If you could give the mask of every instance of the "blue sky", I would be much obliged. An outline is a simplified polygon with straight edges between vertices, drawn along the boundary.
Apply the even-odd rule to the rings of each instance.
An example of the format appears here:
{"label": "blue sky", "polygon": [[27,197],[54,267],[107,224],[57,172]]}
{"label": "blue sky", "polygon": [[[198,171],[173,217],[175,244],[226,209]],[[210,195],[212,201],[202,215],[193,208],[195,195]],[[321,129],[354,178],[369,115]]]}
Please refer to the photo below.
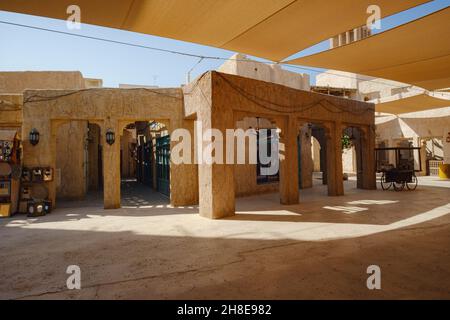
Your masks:
{"label": "blue sky", "polygon": [[[50,70],[80,70],[85,77],[98,78],[104,79],[104,85],[110,87],[117,87],[119,83],[154,85],[165,87],[176,87],[185,82],[187,72],[198,62],[198,58],[189,57],[157,52],[115,44],[103,42],[2,24],[0,22],[0,39],[3,47],[0,51],[0,71]],[[80,31],[73,31],[81,34],[137,44],[209,56],[230,57],[234,52],[184,42],[130,32],[88,25],[84,25]],[[382,31],[386,30],[449,6],[450,0],[436,0],[382,20]],[[4,21],[35,26],[67,32],[65,21],[61,21],[0,11],[0,21]],[[217,61],[205,60],[192,71],[193,78],[207,70],[215,69],[223,62]],[[292,57],[314,53],[328,49],[328,41],[323,42],[304,51]],[[310,73],[313,80],[316,73],[288,68],[293,71]]]}

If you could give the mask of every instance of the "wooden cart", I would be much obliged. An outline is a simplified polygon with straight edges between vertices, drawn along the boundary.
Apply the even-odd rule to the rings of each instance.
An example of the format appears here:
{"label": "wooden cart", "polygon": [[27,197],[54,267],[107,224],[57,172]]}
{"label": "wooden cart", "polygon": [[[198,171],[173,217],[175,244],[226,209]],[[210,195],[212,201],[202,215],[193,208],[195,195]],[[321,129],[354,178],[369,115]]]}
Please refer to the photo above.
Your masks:
{"label": "wooden cart", "polygon": [[[418,180],[415,172],[422,172],[420,147],[398,147],[396,148],[379,148],[375,149],[376,153],[376,163],[377,167],[376,169],[377,173],[382,173],[381,180],[381,186],[383,190],[388,190],[392,188],[396,191],[401,191],[405,189],[405,187],[409,190],[415,190],[418,185]],[[391,154],[395,153],[394,164],[390,163],[388,159],[392,159]],[[419,167],[417,170],[415,163],[417,163]],[[415,155],[417,153],[417,162]]]}

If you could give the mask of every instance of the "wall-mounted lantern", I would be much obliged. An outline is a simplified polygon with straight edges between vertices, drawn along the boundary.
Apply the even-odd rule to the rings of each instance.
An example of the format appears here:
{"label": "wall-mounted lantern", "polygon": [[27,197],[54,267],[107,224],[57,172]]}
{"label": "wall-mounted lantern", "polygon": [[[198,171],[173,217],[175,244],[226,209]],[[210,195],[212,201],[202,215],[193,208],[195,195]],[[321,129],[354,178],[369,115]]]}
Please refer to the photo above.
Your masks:
{"label": "wall-mounted lantern", "polygon": [[29,134],[29,138],[30,142],[33,146],[35,146],[39,143],[40,135],[39,131],[37,129],[33,128],[30,132]]}
{"label": "wall-mounted lantern", "polygon": [[106,141],[109,145],[113,145],[115,141],[115,134],[113,130],[112,129],[108,129],[106,133]]}

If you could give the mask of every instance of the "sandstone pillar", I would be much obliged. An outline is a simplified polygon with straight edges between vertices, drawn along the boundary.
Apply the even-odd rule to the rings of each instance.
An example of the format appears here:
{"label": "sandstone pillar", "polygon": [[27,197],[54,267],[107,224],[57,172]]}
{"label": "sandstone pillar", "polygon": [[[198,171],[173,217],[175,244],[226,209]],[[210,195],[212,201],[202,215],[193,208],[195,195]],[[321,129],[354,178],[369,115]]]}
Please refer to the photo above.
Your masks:
{"label": "sandstone pillar", "polygon": [[421,172],[417,173],[421,176],[426,176],[427,174],[427,155],[426,151],[427,145],[427,141],[425,140],[420,139],[419,143],[421,148],[420,151],[421,170]]}
{"label": "sandstone pillar", "polygon": [[[101,137],[103,148],[103,157],[104,201],[104,209],[116,209],[121,207],[121,196],[120,157],[120,134],[119,130],[120,128],[117,122],[118,121],[106,120],[101,130]],[[106,141],[106,134],[107,130],[112,130],[115,134],[116,141],[110,146]]]}
{"label": "sandstone pillar", "polygon": [[362,129],[363,134],[362,153],[363,153],[362,170],[363,179],[362,188],[368,190],[372,190],[376,189],[376,174],[375,151],[376,138],[375,135],[375,126],[369,126]]}
{"label": "sandstone pillar", "polygon": [[[59,124],[55,134],[56,140],[56,168],[61,174],[59,185],[57,187],[57,198],[67,200],[76,200],[85,199],[87,182],[86,151],[87,121],[75,120],[77,121],[65,121]],[[56,119],[54,122],[58,122]]]}
{"label": "sandstone pillar", "polygon": [[312,176],[314,169],[314,165],[312,153],[312,149],[311,136],[312,132],[311,128],[306,125],[300,125],[299,144],[300,151],[299,154],[300,158],[299,160],[301,177],[299,177],[300,181],[300,185],[302,189],[312,188],[313,184]]}
{"label": "sandstone pillar", "polygon": [[342,124],[338,122],[326,124],[327,146],[327,173],[328,195],[331,196],[339,196],[344,195],[343,176],[342,151]]}
{"label": "sandstone pillar", "polygon": [[[44,147],[43,151],[44,150],[48,150],[45,152],[48,153],[47,159],[49,167],[53,168],[53,176],[54,174],[53,181],[47,182],[48,190],[48,197],[52,202],[52,206],[54,210],[57,206],[57,182],[56,178],[59,178],[59,182],[62,180],[62,176],[56,177],[56,165],[57,165],[56,161],[57,139],[57,129],[58,125],[55,121],[49,120],[48,123],[50,136],[49,139],[46,139],[49,144],[48,149]],[[45,161],[40,163],[46,163]]]}
{"label": "sandstone pillar", "polygon": [[289,117],[284,123],[280,137],[280,153],[281,151],[280,160],[280,202],[284,205],[291,205],[299,203],[298,158],[298,129],[295,118]]}
{"label": "sandstone pillar", "polygon": [[[198,204],[199,198],[198,171],[198,167],[194,162],[194,150],[195,152],[194,143],[194,120],[183,120],[170,125],[174,128],[182,128],[188,131],[184,131],[189,133],[189,137],[180,138],[179,141],[171,141],[171,150],[179,143],[184,144],[182,143],[188,144],[191,151],[190,163],[175,164],[171,159],[170,170],[170,184],[171,194],[170,198],[172,206],[185,206]],[[183,141],[183,139],[191,140],[189,141]],[[172,136],[173,130],[171,133],[171,138]],[[182,156],[186,156],[183,153]]]}
{"label": "sandstone pillar", "polygon": [[200,215],[207,218],[218,219],[235,215],[235,196],[234,173],[234,164],[228,164],[224,161],[220,162],[208,163],[205,159],[208,153],[208,149],[212,142],[207,139],[202,139],[202,136],[207,136],[207,131],[214,128],[216,133],[221,133],[222,137],[215,136],[213,139],[216,147],[222,149],[225,161],[226,149],[225,137],[226,135],[226,129],[234,129],[233,113],[231,109],[225,108],[217,110],[214,106],[198,116],[199,120],[198,124],[202,126],[202,133],[197,127],[196,134],[196,149],[198,165],[199,185],[199,191],[200,197],[199,201]]}

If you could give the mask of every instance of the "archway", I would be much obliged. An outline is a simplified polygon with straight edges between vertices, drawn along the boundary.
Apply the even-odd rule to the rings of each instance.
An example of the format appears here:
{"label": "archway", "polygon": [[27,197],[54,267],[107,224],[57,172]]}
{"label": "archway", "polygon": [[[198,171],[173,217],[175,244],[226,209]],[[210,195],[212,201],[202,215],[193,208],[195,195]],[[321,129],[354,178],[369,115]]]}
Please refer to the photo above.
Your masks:
{"label": "archway", "polygon": [[101,131],[100,125],[96,123],[91,123],[86,120],[53,120],[52,138],[56,152],[54,156],[54,180],[52,188],[54,191],[54,197],[59,204],[58,206],[67,207],[77,206],[86,207],[103,207],[103,169]]}
{"label": "archway", "polygon": [[343,171],[350,183],[356,179],[356,187],[360,189],[364,189],[364,166],[363,162],[365,158],[363,151],[364,136],[364,132],[360,128],[353,126],[349,126],[343,129],[342,136],[342,153]]}
{"label": "archway", "polygon": [[96,197],[103,200],[103,156],[102,133],[101,127],[99,124],[88,122],[87,147],[87,192],[88,198],[92,197]]}
{"label": "archway", "polygon": [[121,187],[121,201],[122,207],[145,207],[155,205],[168,204],[170,199],[170,137],[167,127],[162,123],[153,120],[149,121],[138,121],[125,125],[121,133],[120,140],[120,165]]}
{"label": "archway", "polygon": [[323,186],[327,184],[327,167],[326,156],[327,150],[326,131],[323,125],[319,123],[305,123],[300,126],[298,138],[298,161],[299,189],[305,189],[312,188],[317,181],[322,181]]}
{"label": "archway", "polygon": [[[279,191],[279,187],[280,177],[279,168],[272,170],[273,162],[267,160],[273,158],[272,152],[278,152],[279,136],[279,129],[273,121],[263,116],[248,116],[236,121],[235,129],[242,129],[245,134],[245,145],[239,145],[239,138],[235,137],[234,145],[235,165],[234,175],[236,196],[240,197],[264,193],[274,193]],[[238,163],[238,153],[245,151],[245,164]],[[256,148],[252,151],[257,154],[251,155],[250,144],[251,140],[256,144]],[[251,163],[252,158],[256,163]],[[240,150],[237,148],[246,148]]]}

